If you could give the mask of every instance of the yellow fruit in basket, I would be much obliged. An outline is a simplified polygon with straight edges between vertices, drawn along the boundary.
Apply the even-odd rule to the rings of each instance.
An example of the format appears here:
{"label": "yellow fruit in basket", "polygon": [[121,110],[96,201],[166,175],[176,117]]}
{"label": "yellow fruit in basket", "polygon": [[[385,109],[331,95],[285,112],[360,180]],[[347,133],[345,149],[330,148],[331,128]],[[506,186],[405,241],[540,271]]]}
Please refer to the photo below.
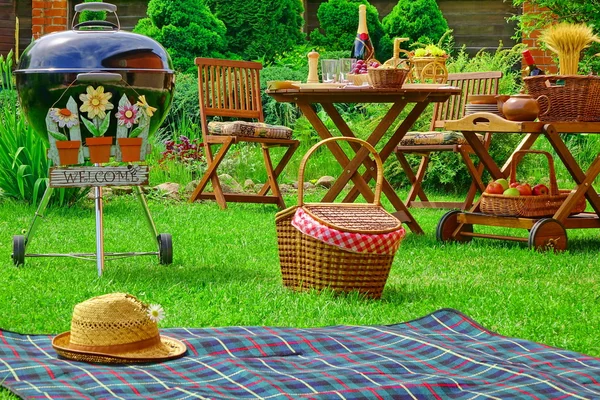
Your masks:
{"label": "yellow fruit in basket", "polygon": [[513,197],[518,197],[521,195],[518,189],[514,188],[507,188],[503,193],[504,196]]}

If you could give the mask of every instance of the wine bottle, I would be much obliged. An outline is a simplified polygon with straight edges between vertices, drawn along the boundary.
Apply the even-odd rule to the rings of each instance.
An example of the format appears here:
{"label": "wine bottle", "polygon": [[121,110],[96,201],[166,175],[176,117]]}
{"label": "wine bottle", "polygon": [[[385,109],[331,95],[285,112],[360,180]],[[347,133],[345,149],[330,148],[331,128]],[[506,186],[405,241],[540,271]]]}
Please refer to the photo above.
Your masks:
{"label": "wine bottle", "polygon": [[524,50],[522,53],[526,64],[527,64],[526,70],[526,74],[530,76],[544,75],[544,71],[540,69],[540,68],[536,66],[535,61],[529,50]]}
{"label": "wine bottle", "polygon": [[354,58],[366,61],[371,60],[374,56],[374,50],[372,42],[369,36],[367,27],[366,10],[366,5],[362,4],[359,7],[359,21],[358,26],[357,33],[351,52],[351,58]]}

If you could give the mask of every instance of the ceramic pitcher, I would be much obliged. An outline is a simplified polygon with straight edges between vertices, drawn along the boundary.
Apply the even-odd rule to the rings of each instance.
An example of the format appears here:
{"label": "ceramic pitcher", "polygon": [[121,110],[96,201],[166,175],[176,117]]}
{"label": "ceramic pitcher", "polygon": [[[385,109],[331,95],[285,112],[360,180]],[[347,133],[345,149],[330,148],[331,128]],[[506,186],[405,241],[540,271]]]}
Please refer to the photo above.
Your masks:
{"label": "ceramic pitcher", "polygon": [[[512,121],[534,121],[538,116],[547,114],[550,110],[550,103],[548,98],[546,95],[542,95],[536,98],[527,94],[519,94],[515,95],[512,95],[507,99],[504,102],[502,106],[502,112],[505,118]],[[540,109],[539,100],[545,98],[547,106],[545,111],[540,114]],[[498,99],[498,95],[496,99],[500,101],[503,99]]]}

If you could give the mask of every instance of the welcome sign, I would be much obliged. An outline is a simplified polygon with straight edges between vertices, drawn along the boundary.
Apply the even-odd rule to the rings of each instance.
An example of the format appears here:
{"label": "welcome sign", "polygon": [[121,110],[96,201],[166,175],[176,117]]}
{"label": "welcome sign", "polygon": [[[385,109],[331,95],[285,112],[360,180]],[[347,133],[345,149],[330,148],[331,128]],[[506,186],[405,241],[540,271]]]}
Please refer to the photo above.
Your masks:
{"label": "welcome sign", "polygon": [[128,165],[126,166],[99,166],[77,167],[59,167],[50,169],[50,187],[90,187],[113,186],[139,186],[148,184],[149,169],[148,166],[134,165]]}

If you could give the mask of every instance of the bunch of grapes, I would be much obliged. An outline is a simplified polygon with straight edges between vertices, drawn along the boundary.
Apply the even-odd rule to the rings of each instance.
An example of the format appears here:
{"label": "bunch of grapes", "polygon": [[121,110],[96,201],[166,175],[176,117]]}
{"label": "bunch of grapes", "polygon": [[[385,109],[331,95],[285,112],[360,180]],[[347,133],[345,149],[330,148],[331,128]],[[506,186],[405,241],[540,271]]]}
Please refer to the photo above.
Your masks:
{"label": "bunch of grapes", "polygon": [[363,60],[358,59],[352,66],[352,73],[355,74],[366,74],[367,72],[367,67],[376,68],[380,66],[380,64],[376,61],[370,61],[366,62]]}

